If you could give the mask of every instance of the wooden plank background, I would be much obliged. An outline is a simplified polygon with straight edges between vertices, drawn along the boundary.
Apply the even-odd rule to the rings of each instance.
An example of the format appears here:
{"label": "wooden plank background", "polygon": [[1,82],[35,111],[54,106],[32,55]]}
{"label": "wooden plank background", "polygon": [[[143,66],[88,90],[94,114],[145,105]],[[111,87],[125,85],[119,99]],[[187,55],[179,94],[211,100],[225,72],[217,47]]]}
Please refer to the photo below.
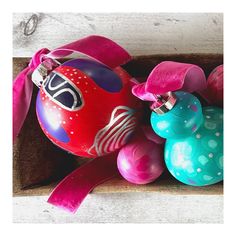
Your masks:
{"label": "wooden plank background", "polygon": [[[128,50],[132,56],[140,55],[194,53],[217,53],[222,54],[223,50],[223,14],[207,13],[171,13],[118,13],[114,14],[80,13],[15,13],[13,16],[13,57],[30,57],[38,49],[45,47],[51,49],[78,39],[91,34],[98,34],[106,36],[114,40]],[[29,21],[31,15],[36,17]]]}
{"label": "wooden plank background", "polygon": [[[140,13],[118,14],[74,13],[14,13],[13,18],[13,57],[29,57],[38,49],[45,47],[51,49],[90,34],[101,34],[114,40],[124,47],[134,56],[160,54],[189,54],[194,53],[223,54],[223,15],[216,13],[183,14],[157,13],[148,14]],[[223,223],[223,204],[222,185],[211,186],[211,192],[192,190],[185,185],[175,185],[169,186],[170,192],[165,184],[156,192],[154,184],[149,186],[150,192],[142,191],[146,187],[138,188],[134,187],[130,192],[109,191],[109,184],[125,186],[125,182],[121,183],[120,180],[112,180],[88,196],[75,216],[70,215],[46,203],[47,196],[13,197],[13,221],[25,223],[122,223],[218,223]]]}

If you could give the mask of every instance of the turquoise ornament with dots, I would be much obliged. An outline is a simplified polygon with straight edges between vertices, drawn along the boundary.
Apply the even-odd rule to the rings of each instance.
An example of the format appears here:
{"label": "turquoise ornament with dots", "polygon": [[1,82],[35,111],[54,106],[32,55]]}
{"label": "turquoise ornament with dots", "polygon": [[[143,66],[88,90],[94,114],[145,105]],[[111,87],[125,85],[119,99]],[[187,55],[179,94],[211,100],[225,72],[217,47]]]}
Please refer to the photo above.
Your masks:
{"label": "turquoise ornament with dots", "polygon": [[177,98],[177,102],[173,108],[169,112],[159,115],[153,111],[151,114],[151,124],[154,131],[160,136],[167,139],[170,138],[179,138],[184,137],[190,135],[198,129],[201,125],[203,121],[202,107],[199,100],[195,96],[191,94],[186,92],[179,91],[174,93]]}
{"label": "turquoise ornament with dots", "polygon": [[[163,114],[157,114],[152,111],[151,119],[151,123],[154,131],[161,137],[167,138],[165,146],[164,157],[166,165],[171,174],[179,181],[188,185],[197,186],[204,186],[214,184],[223,180],[223,109],[216,107],[202,107],[198,99],[190,93],[179,92],[175,92],[177,99],[175,106],[169,111]],[[166,125],[157,125],[162,122]]]}

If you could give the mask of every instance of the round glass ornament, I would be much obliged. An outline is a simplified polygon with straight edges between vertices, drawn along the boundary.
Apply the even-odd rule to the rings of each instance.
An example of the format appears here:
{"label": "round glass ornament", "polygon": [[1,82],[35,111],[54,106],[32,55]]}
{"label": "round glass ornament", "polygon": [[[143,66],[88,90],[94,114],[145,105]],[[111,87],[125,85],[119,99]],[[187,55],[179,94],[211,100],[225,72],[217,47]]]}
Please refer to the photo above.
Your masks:
{"label": "round glass ornament", "polygon": [[131,93],[130,75],[119,66],[113,70],[102,64],[88,59],[72,59],[62,64],[52,71],[44,81],[37,96],[36,111],[39,123],[44,133],[53,143],[65,150],[82,157],[95,157],[102,156],[115,151],[128,142],[129,138],[135,129],[138,122],[138,114],[141,104]]}

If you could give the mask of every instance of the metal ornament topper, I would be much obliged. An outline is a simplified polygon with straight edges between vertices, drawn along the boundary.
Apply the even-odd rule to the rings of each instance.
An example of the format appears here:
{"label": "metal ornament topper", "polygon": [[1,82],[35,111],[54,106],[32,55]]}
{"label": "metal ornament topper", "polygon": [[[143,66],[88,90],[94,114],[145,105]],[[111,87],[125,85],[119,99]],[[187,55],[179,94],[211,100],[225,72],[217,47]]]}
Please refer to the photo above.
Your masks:
{"label": "metal ornament topper", "polygon": [[39,88],[40,88],[47,77],[53,70],[61,64],[60,62],[54,59],[48,58],[40,64],[38,66],[33,72],[31,76],[32,82]]}
{"label": "metal ornament topper", "polygon": [[150,108],[156,113],[159,114],[163,114],[171,110],[175,105],[177,101],[177,99],[176,95],[172,92],[168,92],[168,93],[161,95],[156,95],[157,101],[152,104]]}

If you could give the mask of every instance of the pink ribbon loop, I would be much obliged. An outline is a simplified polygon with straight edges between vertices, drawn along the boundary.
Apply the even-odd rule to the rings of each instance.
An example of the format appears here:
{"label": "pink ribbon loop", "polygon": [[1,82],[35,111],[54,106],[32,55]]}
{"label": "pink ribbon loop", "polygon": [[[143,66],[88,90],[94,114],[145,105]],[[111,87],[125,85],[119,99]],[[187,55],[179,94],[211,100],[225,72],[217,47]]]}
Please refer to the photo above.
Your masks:
{"label": "pink ribbon loop", "polygon": [[164,61],[156,66],[152,71],[148,77],[147,81],[143,83],[134,86],[132,90],[133,94],[142,100],[147,101],[156,101],[155,95],[161,95],[166,93],[170,91],[176,91],[181,89],[188,92],[200,91],[206,88],[206,80],[205,75],[202,69],[198,66],[191,64],[174,62],[170,61]]}
{"label": "pink ribbon loop", "polygon": [[31,98],[32,97],[33,85],[32,81],[27,77],[31,75],[31,74],[37,67],[42,61],[44,56],[49,52],[49,50],[45,48],[43,48],[35,53],[30,62],[27,68],[26,68],[21,72],[20,72],[16,78],[13,83],[13,142],[14,142],[22,127],[30,106]]}
{"label": "pink ribbon loop", "polygon": [[83,54],[111,68],[114,68],[118,66],[122,65],[128,62],[131,58],[131,57],[127,51],[113,41],[109,39],[102,36],[92,35],[76,41],[65,45],[56,49],[51,51],[48,55],[48,56],[56,59],[57,58],[61,58],[69,55],[73,53],[78,53]]}

